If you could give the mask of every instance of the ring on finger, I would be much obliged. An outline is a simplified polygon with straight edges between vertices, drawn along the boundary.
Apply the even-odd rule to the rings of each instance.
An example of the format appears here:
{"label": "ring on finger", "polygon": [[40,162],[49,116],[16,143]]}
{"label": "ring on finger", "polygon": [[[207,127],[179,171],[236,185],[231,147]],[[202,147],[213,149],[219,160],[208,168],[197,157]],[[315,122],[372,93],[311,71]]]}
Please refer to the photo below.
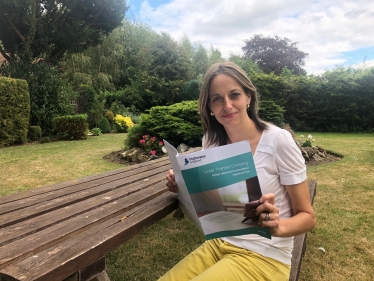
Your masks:
{"label": "ring on finger", "polygon": [[270,213],[268,212],[266,212],[265,219],[263,220],[268,221],[270,220]]}

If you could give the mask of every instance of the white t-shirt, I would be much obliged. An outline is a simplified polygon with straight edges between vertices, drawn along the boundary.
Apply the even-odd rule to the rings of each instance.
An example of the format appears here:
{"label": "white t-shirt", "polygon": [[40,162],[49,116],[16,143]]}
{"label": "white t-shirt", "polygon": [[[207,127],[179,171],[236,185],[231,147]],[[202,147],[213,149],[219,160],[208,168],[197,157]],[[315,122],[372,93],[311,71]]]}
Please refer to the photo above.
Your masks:
{"label": "white t-shirt", "polygon": [[[300,183],[306,180],[306,170],[305,161],[301,154],[290,133],[271,124],[268,124],[268,129],[264,130],[254,154],[254,161],[262,193],[262,194],[275,193],[275,205],[279,210],[280,214],[280,218],[288,218],[292,216],[292,209],[290,199],[286,189],[283,185],[291,185]],[[221,239],[239,247],[247,249],[258,253],[264,256],[272,258],[290,266],[293,246],[293,237],[272,237],[272,239],[265,238],[256,234],[248,234],[250,235],[234,236]],[[214,146],[207,146],[205,137],[203,137],[202,146],[204,150]]]}

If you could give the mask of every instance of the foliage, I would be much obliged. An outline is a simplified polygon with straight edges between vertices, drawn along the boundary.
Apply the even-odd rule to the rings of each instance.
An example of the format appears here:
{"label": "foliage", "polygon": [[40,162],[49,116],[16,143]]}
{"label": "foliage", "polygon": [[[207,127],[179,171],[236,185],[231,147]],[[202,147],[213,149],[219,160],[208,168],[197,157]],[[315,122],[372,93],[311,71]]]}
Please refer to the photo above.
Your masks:
{"label": "foliage", "polygon": [[52,121],[54,117],[73,113],[73,108],[70,102],[77,96],[67,81],[61,78],[59,68],[40,59],[39,62],[31,64],[22,61],[18,61],[11,64],[4,64],[0,67],[0,71],[3,75],[26,80],[27,82],[30,95],[30,102],[31,106],[30,115],[30,125],[39,126],[42,128],[43,135],[49,135],[52,133],[53,127]]}
{"label": "foliage", "polygon": [[265,121],[267,121],[276,125],[282,128],[284,127],[283,115],[285,111],[284,109],[270,100],[262,100],[260,101],[260,105],[259,116]]}
{"label": "foliage", "polygon": [[158,140],[155,136],[144,135],[143,134],[142,139],[139,140],[140,147],[144,148],[147,152],[153,155],[154,155],[157,153],[158,153],[162,152],[161,148],[163,147],[163,142]]}
{"label": "foliage", "polygon": [[369,132],[374,130],[374,68],[368,69],[358,69],[338,67],[319,76],[302,76],[290,75],[284,72],[279,76],[274,74],[254,73],[251,78],[261,97],[261,100],[272,100],[278,105],[285,109],[284,117],[284,121],[290,124],[294,130],[303,131],[353,132],[365,131]]}
{"label": "foliage", "polygon": [[201,127],[200,116],[197,109],[197,101],[186,101],[174,104],[170,106],[157,106],[151,108],[148,114],[142,114],[140,124],[139,124],[129,131],[128,137],[125,141],[125,147],[129,148],[139,146],[138,140],[145,134],[154,136],[158,139],[164,139],[174,145],[178,145],[183,142],[191,146],[200,145],[203,132]]}
{"label": "foliage", "polygon": [[242,49],[245,57],[250,58],[254,63],[258,64],[262,71],[269,73],[273,72],[277,75],[281,74],[283,68],[287,67],[290,70],[297,75],[302,75],[306,73],[302,67],[305,64],[304,59],[309,55],[299,50],[297,46],[298,43],[292,42],[287,38],[282,38],[275,36],[274,38],[256,34],[249,40],[245,40],[245,45]]}
{"label": "foliage", "polygon": [[[117,102],[114,102],[111,104],[110,111],[112,111],[114,115],[120,114],[121,115],[130,117],[133,123],[136,124],[140,123],[140,114],[139,112],[134,106],[128,107],[123,106],[121,103]],[[107,95],[106,98],[108,97]]]}
{"label": "foliage", "polygon": [[99,96],[97,95],[95,95],[93,104],[92,105],[90,112],[91,113],[89,116],[88,123],[90,127],[99,127],[99,123],[104,114],[105,110],[105,100],[101,100]]}
{"label": "foliage", "polygon": [[1,107],[0,116],[0,147],[1,147],[15,143],[23,143],[27,141],[27,136],[30,114],[30,97],[27,84],[24,80],[17,80],[0,76],[0,109]]}
{"label": "foliage", "polygon": [[51,142],[51,138],[48,136],[44,136],[46,137],[41,137],[39,141],[40,144],[47,143]]}
{"label": "foliage", "polygon": [[99,128],[93,128],[91,131],[93,136],[100,136],[102,133],[101,129]]}
{"label": "foliage", "polygon": [[63,59],[64,73],[65,77],[72,81],[73,85],[88,84],[96,89],[96,91],[115,90],[115,85],[121,77],[122,69],[121,63],[123,50],[122,39],[118,34],[122,29],[116,29],[108,36],[104,37],[103,42],[97,46],[88,48],[85,52],[70,54],[66,54]]}
{"label": "foliage", "polygon": [[[208,50],[198,43],[193,43],[185,36],[181,42],[177,42],[166,33],[159,34],[148,27],[137,22],[131,22],[124,20],[122,26],[116,29],[109,35],[105,37],[102,43],[79,54],[65,55],[63,63],[64,75],[75,87],[80,84],[89,84],[100,94],[104,93],[106,101],[106,107],[109,108],[115,102],[119,105],[127,108],[134,107],[139,111],[143,111],[157,105],[168,105],[185,100],[195,99],[196,94],[194,82],[190,86],[194,87],[189,89],[188,81],[199,81],[210,64],[220,61],[224,61],[218,49],[212,47]],[[114,114],[125,114],[113,110]]]}
{"label": "foliage", "polygon": [[78,113],[86,113],[84,114],[90,113],[94,100],[95,95],[96,93],[93,87],[92,87],[88,85],[80,85],[77,90],[78,96],[77,100],[78,102]]}
{"label": "foliage", "polygon": [[201,85],[201,81],[198,79],[194,79],[184,83],[182,85],[179,98],[176,99],[177,102],[188,101],[192,100],[196,100],[198,99]]}
{"label": "foliage", "polygon": [[[301,146],[304,147],[312,147],[312,142],[315,142],[315,140],[312,136],[311,134],[308,134],[306,138],[306,139],[301,141]],[[305,137],[306,136],[302,135],[299,137],[304,139]]]}
{"label": "foliage", "polygon": [[141,140],[143,136],[147,134],[147,128],[141,126],[141,124],[137,124],[137,125],[128,130],[127,138],[124,141],[124,149],[128,149],[136,147],[141,147],[139,140]]}
{"label": "foliage", "polygon": [[127,132],[130,128],[134,127],[134,123],[132,122],[131,118],[127,116],[125,117],[119,114],[117,114],[114,119],[114,121],[115,127],[117,132]]}
{"label": "foliage", "polygon": [[87,139],[88,131],[87,115],[83,114],[77,115],[72,115],[56,117],[53,119],[54,127],[56,134],[59,139],[76,140]]}
{"label": "foliage", "polygon": [[99,122],[99,127],[102,133],[109,133],[111,132],[111,128],[108,120],[106,117],[102,117]]}
{"label": "foliage", "polygon": [[112,111],[110,110],[108,110],[107,112],[106,110],[105,117],[109,122],[111,124],[113,124],[114,120],[114,115]]}
{"label": "foliage", "polygon": [[165,104],[173,104],[178,97],[181,87],[188,75],[187,61],[177,43],[166,33],[163,33],[159,36],[155,37],[153,41],[148,46],[144,46],[139,51],[137,58],[137,64],[128,68],[129,72],[131,76],[130,83],[124,90],[126,100],[121,103],[129,108],[133,104],[138,110],[142,111],[156,105]]}
{"label": "foliage", "polygon": [[253,75],[263,74],[263,73],[259,66],[256,64],[250,59],[243,56],[240,56],[231,54],[229,58],[229,61],[234,63],[241,67],[253,81]]}
{"label": "foliage", "polygon": [[40,127],[41,126],[30,126],[28,130],[28,140],[31,141],[39,141],[42,136],[42,131]]}
{"label": "foliage", "polygon": [[57,60],[63,56],[65,52],[79,52],[90,46],[97,45],[101,40],[102,36],[112,31],[115,27],[119,26],[128,8],[125,0],[110,0],[104,1],[100,0],[82,1],[77,0],[65,1],[27,0],[23,1],[15,0],[6,0],[0,2],[0,40],[2,41],[3,47],[0,51],[8,61],[17,57],[30,61],[41,56],[48,60]]}

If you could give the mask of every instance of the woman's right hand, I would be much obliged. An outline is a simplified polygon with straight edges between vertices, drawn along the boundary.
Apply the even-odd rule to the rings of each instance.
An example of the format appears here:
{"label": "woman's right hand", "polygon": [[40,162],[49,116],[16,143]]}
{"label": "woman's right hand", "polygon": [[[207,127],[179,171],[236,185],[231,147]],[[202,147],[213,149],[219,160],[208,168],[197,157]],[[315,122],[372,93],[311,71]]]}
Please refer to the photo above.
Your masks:
{"label": "woman's right hand", "polygon": [[174,174],[172,169],[168,170],[168,173],[166,177],[167,182],[166,183],[167,188],[168,186],[169,191],[176,193],[178,192],[178,188],[176,183],[175,180]]}

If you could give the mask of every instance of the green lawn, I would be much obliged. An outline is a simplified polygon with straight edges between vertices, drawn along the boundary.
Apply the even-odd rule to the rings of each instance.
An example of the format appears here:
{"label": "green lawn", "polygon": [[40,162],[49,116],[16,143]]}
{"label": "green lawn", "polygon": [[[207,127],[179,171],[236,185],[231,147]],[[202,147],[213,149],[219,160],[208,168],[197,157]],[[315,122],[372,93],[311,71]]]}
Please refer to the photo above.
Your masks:
{"label": "green lawn", "polygon": [[112,163],[101,158],[111,152],[121,150],[127,134],[105,134],[97,137],[90,137],[86,140],[78,141],[61,141],[42,144],[33,144],[0,148],[0,195],[8,194],[37,187],[48,185],[81,177],[91,175],[121,167],[121,165]]}
{"label": "green lawn", "polygon": [[[308,168],[308,178],[317,180],[317,192],[314,204],[317,217],[317,226],[308,236],[306,253],[304,257],[299,281],[336,280],[374,280],[374,239],[372,234],[374,227],[374,151],[374,134],[345,134],[311,133],[316,140],[314,144],[345,156],[341,161]],[[3,195],[94,174],[122,167],[102,159],[103,156],[122,148],[125,134],[111,134],[90,138],[84,141],[57,142],[38,145],[14,146],[0,149],[0,194]],[[115,250],[108,255],[108,272],[112,281],[135,280],[155,280],[203,241],[203,237],[191,224],[187,219],[179,220],[169,216]],[[324,248],[326,252],[320,251],[319,247]],[[303,133],[296,133],[297,137]]]}

